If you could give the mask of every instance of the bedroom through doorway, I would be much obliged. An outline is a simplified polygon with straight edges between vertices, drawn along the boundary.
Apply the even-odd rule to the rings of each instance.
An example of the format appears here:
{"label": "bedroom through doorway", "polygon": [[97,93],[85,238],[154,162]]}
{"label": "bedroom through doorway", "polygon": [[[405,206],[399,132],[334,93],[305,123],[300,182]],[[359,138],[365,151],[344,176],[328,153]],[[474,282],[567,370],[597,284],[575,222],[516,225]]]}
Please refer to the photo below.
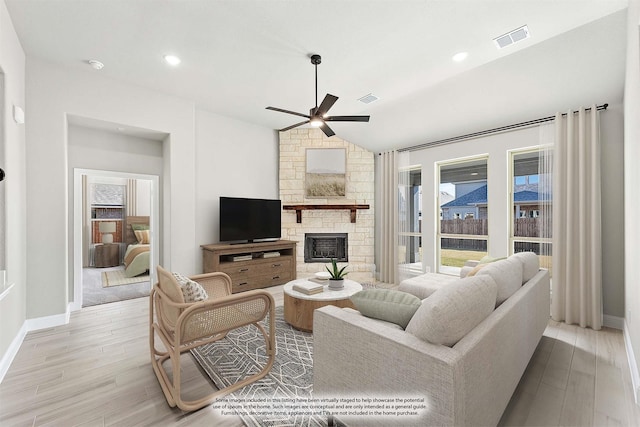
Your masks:
{"label": "bedroom through doorway", "polygon": [[81,307],[85,307],[148,296],[154,279],[152,254],[157,252],[157,242],[152,229],[156,222],[154,214],[154,193],[157,201],[157,177],[104,171],[77,171],[75,196],[79,199],[75,217],[75,230],[80,232],[80,242],[74,246],[76,268],[73,269],[80,280],[74,280],[79,286],[75,293],[77,302],[81,300]]}

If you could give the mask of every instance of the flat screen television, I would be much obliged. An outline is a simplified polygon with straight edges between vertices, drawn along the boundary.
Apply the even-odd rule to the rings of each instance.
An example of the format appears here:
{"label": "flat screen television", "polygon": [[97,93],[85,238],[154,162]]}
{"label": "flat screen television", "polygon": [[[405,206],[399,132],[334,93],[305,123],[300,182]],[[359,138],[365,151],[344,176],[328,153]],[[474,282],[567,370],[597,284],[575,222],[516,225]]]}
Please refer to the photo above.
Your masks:
{"label": "flat screen television", "polygon": [[220,240],[224,242],[247,242],[277,240],[281,237],[281,200],[246,198],[220,197],[219,216],[219,230]]}

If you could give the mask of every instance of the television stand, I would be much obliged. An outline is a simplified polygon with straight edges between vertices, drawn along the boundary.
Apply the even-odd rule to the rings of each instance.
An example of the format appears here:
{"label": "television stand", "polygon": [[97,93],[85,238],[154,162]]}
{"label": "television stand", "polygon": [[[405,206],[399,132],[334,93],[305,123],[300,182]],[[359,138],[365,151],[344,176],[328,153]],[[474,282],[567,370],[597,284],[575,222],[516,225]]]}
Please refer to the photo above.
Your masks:
{"label": "television stand", "polygon": [[[203,273],[224,272],[232,278],[232,292],[234,293],[284,284],[296,278],[296,241],[278,240],[268,242],[240,243],[233,244],[223,243],[201,245],[203,253]],[[274,256],[277,251],[280,256]]]}

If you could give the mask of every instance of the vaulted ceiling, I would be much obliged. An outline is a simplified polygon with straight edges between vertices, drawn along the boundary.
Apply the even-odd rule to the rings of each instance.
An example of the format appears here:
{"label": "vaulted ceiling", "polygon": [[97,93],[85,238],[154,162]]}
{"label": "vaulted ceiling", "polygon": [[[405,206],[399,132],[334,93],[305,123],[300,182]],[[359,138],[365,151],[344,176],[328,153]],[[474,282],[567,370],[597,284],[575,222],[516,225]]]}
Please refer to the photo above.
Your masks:
{"label": "vaulted ceiling", "polygon": [[[626,20],[626,0],[400,0],[293,1],[279,0],[157,0],[153,1],[73,0],[41,1],[29,0],[5,0],[25,53],[57,64],[193,100],[199,108],[277,130],[300,121],[299,117],[266,110],[269,105],[305,113],[315,105],[314,70],[308,57],[315,52],[323,57],[318,68],[319,102],[327,92],[340,97],[330,112],[336,115],[370,114],[370,123],[331,123],[338,136],[373,151],[403,147],[545,116],[583,105],[621,101],[624,87]],[[532,37],[498,50],[492,39],[527,24]],[[177,68],[165,64],[162,57],[170,52],[183,60]],[[357,100],[371,92],[381,99],[369,105]],[[93,70],[87,62],[94,58],[106,64],[102,70]],[[451,56],[464,50],[469,56],[464,62],[453,62]]]}

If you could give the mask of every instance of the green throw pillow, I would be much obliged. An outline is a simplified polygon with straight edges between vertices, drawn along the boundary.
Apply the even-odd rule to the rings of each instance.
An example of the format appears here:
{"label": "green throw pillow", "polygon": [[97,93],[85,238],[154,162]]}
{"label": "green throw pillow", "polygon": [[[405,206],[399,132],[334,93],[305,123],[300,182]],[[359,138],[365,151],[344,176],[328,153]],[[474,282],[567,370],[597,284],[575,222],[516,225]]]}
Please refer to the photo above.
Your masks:
{"label": "green throw pillow", "polygon": [[131,224],[131,226],[132,230],[136,231],[140,231],[149,230],[149,228],[150,228],[148,224]]}
{"label": "green throw pillow", "polygon": [[367,317],[378,319],[397,324],[404,329],[407,325],[416,311],[421,305],[422,301],[417,297],[411,294],[401,291],[382,289],[368,289],[356,293],[350,298],[358,311],[363,315]]}

